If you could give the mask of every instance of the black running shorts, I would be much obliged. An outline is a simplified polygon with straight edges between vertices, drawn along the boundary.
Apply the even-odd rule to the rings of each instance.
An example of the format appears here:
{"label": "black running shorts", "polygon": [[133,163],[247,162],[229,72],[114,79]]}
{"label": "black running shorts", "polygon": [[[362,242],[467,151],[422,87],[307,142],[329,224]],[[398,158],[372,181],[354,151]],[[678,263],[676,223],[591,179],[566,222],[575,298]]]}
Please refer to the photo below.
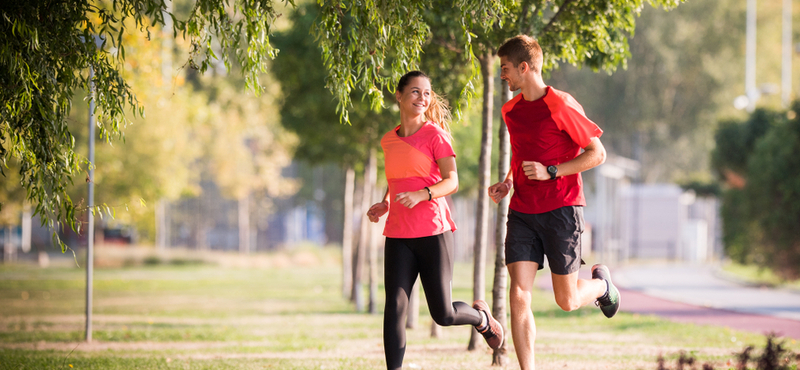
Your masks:
{"label": "black running shorts", "polygon": [[507,235],[505,243],[506,264],[522,261],[531,261],[539,264],[539,269],[543,269],[544,257],[546,255],[552,273],[566,275],[576,272],[585,263],[581,258],[581,235],[584,229],[583,206],[566,206],[549,212],[540,214],[527,214],[509,210],[507,226]]}

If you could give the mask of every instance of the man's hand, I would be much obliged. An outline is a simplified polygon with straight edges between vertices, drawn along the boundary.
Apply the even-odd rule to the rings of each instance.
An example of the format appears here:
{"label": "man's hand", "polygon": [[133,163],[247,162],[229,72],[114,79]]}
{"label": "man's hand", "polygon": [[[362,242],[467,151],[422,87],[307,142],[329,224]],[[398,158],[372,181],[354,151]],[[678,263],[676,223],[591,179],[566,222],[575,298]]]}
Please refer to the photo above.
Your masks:
{"label": "man's hand", "polygon": [[509,180],[505,180],[507,181],[500,182],[493,185],[488,188],[488,192],[491,199],[496,203],[497,203],[503,198],[508,195],[512,186],[512,182]]}
{"label": "man's hand", "polygon": [[380,220],[378,219],[387,212],[389,208],[388,201],[382,201],[384,202],[377,203],[371,206],[366,214],[371,222],[376,223]]}
{"label": "man's hand", "polygon": [[542,181],[550,180],[550,175],[547,171],[547,167],[542,164],[538,162],[532,161],[523,161],[522,164],[523,171],[527,178],[531,180]]}

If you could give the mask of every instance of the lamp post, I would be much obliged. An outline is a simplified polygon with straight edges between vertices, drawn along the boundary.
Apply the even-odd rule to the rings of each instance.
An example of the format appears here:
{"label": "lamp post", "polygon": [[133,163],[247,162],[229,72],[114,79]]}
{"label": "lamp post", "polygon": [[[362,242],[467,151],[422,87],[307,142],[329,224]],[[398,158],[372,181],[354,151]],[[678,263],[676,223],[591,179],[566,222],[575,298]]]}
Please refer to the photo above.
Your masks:
{"label": "lamp post", "polygon": [[747,0],[746,31],[746,60],[745,83],[745,95],[747,99],[747,103],[746,108],[749,113],[754,110],[756,101],[760,98],[760,93],[756,87],[756,26],[756,0]]}
{"label": "lamp post", "polygon": [[782,63],[781,86],[781,99],[783,108],[788,108],[791,97],[792,87],[792,4],[792,0],[783,0],[782,40]]}
{"label": "lamp post", "polygon": [[[92,317],[93,295],[93,266],[94,232],[94,216],[93,212],[94,202],[94,164],[95,134],[95,120],[94,116],[95,104],[95,100],[94,69],[90,64],[89,69],[89,118],[88,122],[89,130],[88,140],[89,144],[89,151],[88,155],[89,165],[87,182],[88,188],[88,199],[87,203],[88,207],[87,255],[86,260],[86,311],[85,338],[86,342],[92,342]],[[102,49],[103,43],[103,39],[95,34],[94,41],[98,49]]]}

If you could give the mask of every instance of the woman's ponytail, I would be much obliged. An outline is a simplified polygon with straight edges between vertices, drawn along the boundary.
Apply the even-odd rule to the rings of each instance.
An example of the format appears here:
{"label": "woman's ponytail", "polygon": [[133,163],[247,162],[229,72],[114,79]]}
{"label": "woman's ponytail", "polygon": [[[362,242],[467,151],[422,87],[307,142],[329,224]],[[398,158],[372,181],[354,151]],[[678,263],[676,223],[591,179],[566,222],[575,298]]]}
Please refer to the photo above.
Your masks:
{"label": "woman's ponytail", "polygon": [[431,102],[425,114],[426,119],[437,124],[445,131],[449,134],[451,134],[450,129],[450,125],[452,118],[448,102],[444,97],[432,91]]}

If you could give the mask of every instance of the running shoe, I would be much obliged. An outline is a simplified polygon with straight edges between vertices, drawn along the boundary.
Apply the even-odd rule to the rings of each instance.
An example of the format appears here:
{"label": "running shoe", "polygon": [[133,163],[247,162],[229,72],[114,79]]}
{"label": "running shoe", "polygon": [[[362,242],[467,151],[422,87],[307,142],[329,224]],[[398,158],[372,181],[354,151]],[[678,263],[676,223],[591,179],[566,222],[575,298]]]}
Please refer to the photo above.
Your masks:
{"label": "running shoe", "polygon": [[607,318],[611,318],[618,312],[620,303],[620,295],[618,289],[612,284],[610,273],[607,267],[601,264],[597,264],[592,267],[592,279],[601,279],[607,283],[607,291],[603,296],[599,297],[595,303]]}
{"label": "running shoe", "polygon": [[483,300],[476,300],[473,305],[473,308],[477,310],[485,313],[489,321],[487,326],[483,331],[477,330],[485,339],[488,345],[493,349],[498,349],[502,345],[504,337],[503,329],[499,322],[492,316],[488,304]]}

